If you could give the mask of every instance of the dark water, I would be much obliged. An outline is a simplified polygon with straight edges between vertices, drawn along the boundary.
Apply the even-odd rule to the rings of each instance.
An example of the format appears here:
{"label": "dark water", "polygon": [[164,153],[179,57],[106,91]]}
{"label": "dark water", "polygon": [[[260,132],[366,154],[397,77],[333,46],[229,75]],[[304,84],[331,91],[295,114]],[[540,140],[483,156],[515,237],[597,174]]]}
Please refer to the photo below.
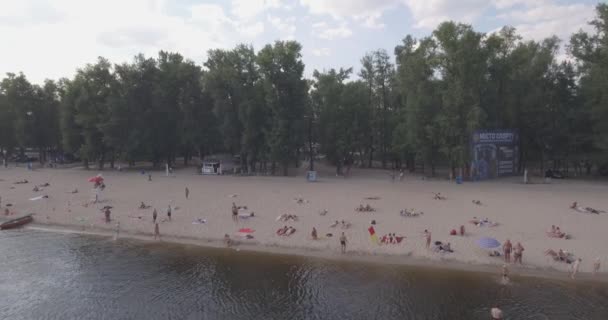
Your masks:
{"label": "dark water", "polygon": [[104,238],[20,230],[0,233],[0,319],[468,319],[489,319],[489,307],[497,302],[510,319],[608,319],[608,285],[576,284],[526,278],[515,278],[515,284],[505,288],[500,286],[494,276],[481,276],[460,272],[430,272],[411,267],[374,265],[359,263],[343,263],[321,260],[172,245],[148,244],[135,241],[114,241]]}

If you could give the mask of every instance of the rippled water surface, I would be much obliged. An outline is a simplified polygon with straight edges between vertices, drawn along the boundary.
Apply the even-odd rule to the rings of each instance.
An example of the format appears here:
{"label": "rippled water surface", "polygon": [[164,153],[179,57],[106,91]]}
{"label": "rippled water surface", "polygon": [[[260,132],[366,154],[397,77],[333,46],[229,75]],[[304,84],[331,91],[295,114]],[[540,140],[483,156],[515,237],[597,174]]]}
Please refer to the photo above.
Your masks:
{"label": "rippled water surface", "polygon": [[0,319],[468,319],[489,319],[489,307],[497,302],[510,319],[608,319],[608,285],[577,284],[528,278],[515,278],[513,286],[501,287],[494,276],[450,271],[427,271],[412,267],[340,262],[285,256],[260,254],[174,245],[166,245],[124,240],[115,241],[99,237],[19,230],[0,233]]}

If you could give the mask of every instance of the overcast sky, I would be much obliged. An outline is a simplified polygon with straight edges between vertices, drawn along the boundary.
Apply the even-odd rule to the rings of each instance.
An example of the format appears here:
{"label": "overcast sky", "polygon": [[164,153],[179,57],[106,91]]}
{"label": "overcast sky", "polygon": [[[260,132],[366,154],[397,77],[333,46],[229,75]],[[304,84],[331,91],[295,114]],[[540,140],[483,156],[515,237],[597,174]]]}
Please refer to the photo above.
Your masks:
{"label": "overcast sky", "polygon": [[177,51],[201,65],[208,50],[214,48],[230,48],[239,43],[253,44],[257,51],[265,44],[278,40],[295,39],[303,45],[303,53],[307,76],[315,69],[353,67],[358,71],[360,56],[369,51],[384,47],[390,54],[405,35],[426,36],[442,21],[451,20],[473,24],[476,31],[491,32],[505,25],[513,25],[525,38],[538,40],[555,34],[566,41],[570,34],[582,28],[588,30],[587,22],[593,18],[595,5],[603,0],[348,0],[234,0],[230,1],[192,0],[0,0],[0,74],[23,71],[32,82],[40,83],[46,78],[72,77],[76,69],[103,56],[115,63],[130,61],[138,52],[153,57],[160,50]]}

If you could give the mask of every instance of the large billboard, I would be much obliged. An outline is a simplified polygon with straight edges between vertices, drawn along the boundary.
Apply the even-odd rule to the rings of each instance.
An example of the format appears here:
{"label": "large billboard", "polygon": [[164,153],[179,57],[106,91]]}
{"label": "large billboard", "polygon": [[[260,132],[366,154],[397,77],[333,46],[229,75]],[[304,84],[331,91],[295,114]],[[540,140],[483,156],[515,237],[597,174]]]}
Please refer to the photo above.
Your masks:
{"label": "large billboard", "polygon": [[517,130],[479,130],[474,132],[472,138],[472,156],[471,171],[473,179],[486,179],[515,174],[518,166],[519,144],[519,138]]}

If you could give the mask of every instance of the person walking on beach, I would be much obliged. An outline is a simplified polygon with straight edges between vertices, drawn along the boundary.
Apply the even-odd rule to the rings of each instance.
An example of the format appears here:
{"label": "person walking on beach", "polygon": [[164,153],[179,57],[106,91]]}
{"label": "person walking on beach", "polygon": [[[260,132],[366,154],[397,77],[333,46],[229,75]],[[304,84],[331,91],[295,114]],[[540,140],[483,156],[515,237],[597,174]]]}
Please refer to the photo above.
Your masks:
{"label": "person walking on beach", "polygon": [[428,249],[430,248],[431,240],[431,232],[425,229],[424,232],[424,236],[426,240],[426,248]]}
{"label": "person walking on beach", "polygon": [[511,258],[512,244],[508,238],[503,245],[503,251],[505,262],[509,263],[511,262]]}
{"label": "person walking on beach", "polygon": [[155,223],[154,234],[154,240],[161,240],[161,238],[159,230],[159,224],[157,223]]}
{"label": "person walking on beach", "polygon": [[501,320],[503,319],[503,315],[502,310],[498,307],[500,306],[496,305],[491,309],[491,316],[493,320]]}
{"label": "person walking on beach", "polygon": [[152,181],[152,177],[151,174],[148,174],[148,181],[152,182],[150,181]]}
{"label": "person walking on beach", "polygon": [[346,252],[346,248],[347,238],[344,233],[343,231],[340,237],[341,252],[344,253]]}
{"label": "person walking on beach", "polygon": [[167,214],[168,220],[171,221],[172,211],[171,205],[168,205]]}
{"label": "person walking on beach", "polygon": [[185,189],[185,198],[188,199],[190,191],[189,190],[187,186]]}
{"label": "person walking on beach", "polygon": [[520,262],[518,263],[523,264],[522,259],[524,248],[521,244],[522,243],[518,242],[513,251],[514,253],[514,263]]}
{"label": "person walking on beach", "polygon": [[238,208],[234,202],[233,201],[232,208],[232,217],[233,221],[238,222]]}
{"label": "person walking on beach", "polygon": [[105,212],[105,221],[106,223],[110,223],[111,219],[110,217],[111,213],[110,208],[106,207],[104,214]]}
{"label": "person walking on beach", "polygon": [[571,279],[575,279],[575,277],[578,272],[580,265],[580,264],[582,261],[582,259],[581,258],[577,258],[572,265],[571,269],[571,273],[570,274]]}
{"label": "person walking on beach", "polygon": [[593,275],[595,275],[599,272],[600,268],[600,259],[598,256],[594,262],[593,267]]}
{"label": "person walking on beach", "polygon": [[152,214],[153,222],[154,223],[156,223],[157,217],[158,213],[157,215],[157,211],[155,207]]}

